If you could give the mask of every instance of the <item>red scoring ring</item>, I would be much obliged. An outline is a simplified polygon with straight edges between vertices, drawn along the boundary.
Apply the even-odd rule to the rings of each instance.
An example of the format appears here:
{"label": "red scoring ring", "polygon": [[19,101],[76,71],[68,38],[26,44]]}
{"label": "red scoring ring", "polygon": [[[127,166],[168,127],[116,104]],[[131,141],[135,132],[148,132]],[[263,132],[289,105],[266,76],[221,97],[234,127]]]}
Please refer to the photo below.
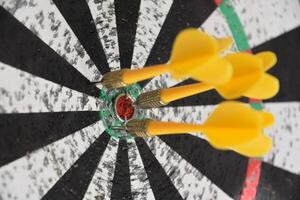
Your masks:
{"label": "red scoring ring", "polygon": [[132,100],[129,96],[125,95],[120,95],[122,96],[118,96],[115,103],[115,111],[117,115],[121,120],[125,121],[126,120],[124,119],[129,120],[133,117],[134,113],[133,101]]}

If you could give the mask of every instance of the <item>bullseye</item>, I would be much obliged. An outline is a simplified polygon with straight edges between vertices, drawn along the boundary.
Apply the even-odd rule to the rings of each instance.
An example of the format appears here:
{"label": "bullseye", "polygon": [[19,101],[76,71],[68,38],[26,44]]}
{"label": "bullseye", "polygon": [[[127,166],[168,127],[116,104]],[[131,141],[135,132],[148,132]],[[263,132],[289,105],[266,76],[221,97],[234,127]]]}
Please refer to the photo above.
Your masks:
{"label": "bullseye", "polygon": [[122,121],[126,121],[132,119],[134,115],[135,111],[134,107],[133,106],[133,102],[130,96],[129,96],[125,94],[120,94],[115,100],[115,112],[118,118]]}

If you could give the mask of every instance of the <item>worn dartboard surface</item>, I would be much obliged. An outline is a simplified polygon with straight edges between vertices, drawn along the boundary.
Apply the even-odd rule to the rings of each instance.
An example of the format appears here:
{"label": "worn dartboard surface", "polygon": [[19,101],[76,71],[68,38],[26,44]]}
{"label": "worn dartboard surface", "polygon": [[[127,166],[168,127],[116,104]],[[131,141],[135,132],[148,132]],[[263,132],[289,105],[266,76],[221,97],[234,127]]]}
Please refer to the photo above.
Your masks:
{"label": "worn dartboard surface", "polygon": [[[171,200],[184,199],[201,200],[216,199],[220,200],[241,199],[300,200],[300,194],[300,4],[298,0],[103,0],[0,0],[0,200],[52,199],[59,200],[71,199],[100,200],[104,199],[123,200]],[[124,68],[137,68],[167,62],[175,36],[182,30],[189,27],[196,27],[216,37],[231,36],[236,41],[230,52],[245,51],[257,52],[267,50],[274,51],[278,57],[278,64],[270,71],[281,81],[281,90],[276,97],[263,103],[262,109],[268,110],[276,116],[276,124],[265,132],[274,139],[274,150],[264,157],[250,160],[231,151],[219,151],[210,146],[204,138],[193,133],[171,136],[166,136],[143,139],[119,139],[108,133],[99,114],[104,107],[103,99],[99,98],[101,90],[92,83],[99,80],[107,72]],[[224,100],[212,91],[174,102],[165,107],[148,110],[145,117],[168,121],[200,123],[204,121],[215,105]],[[189,84],[191,80],[176,82],[166,74],[139,84],[142,91],[150,91],[158,88]],[[256,108],[262,106],[253,104]]]}

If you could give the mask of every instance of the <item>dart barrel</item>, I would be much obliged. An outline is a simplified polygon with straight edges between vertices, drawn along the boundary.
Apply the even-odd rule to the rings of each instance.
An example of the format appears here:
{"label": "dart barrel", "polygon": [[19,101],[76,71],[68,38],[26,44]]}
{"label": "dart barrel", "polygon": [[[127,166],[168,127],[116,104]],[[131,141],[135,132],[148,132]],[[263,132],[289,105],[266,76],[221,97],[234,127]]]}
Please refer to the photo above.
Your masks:
{"label": "dart barrel", "polygon": [[101,84],[105,87],[110,90],[111,89],[119,88],[124,87],[127,85],[123,82],[122,77],[125,71],[129,70],[127,69],[122,69],[124,70],[120,70],[107,73],[104,75],[101,81]]}
{"label": "dart barrel", "polygon": [[136,106],[140,108],[146,109],[160,107],[167,104],[161,101],[160,92],[160,90],[154,90],[149,92],[143,93],[140,95],[138,97],[135,103]]}
{"label": "dart barrel", "polygon": [[151,120],[149,119],[137,120],[133,119],[135,120],[130,120],[126,125],[126,132],[135,137],[147,137],[151,136],[147,133],[147,128]]}

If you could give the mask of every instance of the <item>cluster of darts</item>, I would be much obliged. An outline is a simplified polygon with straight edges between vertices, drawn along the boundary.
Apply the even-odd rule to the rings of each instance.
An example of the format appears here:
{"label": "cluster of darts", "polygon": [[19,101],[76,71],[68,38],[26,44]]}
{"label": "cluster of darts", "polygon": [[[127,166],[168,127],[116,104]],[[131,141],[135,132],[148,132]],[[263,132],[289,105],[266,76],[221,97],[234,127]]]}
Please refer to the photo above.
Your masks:
{"label": "cluster of darts", "polygon": [[203,124],[195,124],[155,121],[150,119],[133,119],[126,122],[121,128],[134,137],[147,137],[170,134],[195,133],[201,133],[208,140],[210,144],[216,148],[226,150],[232,150],[249,157],[257,157],[262,156],[272,149],[272,139],[263,133],[263,129],[274,124],[274,118],[272,114],[264,111],[253,110],[248,104],[232,101],[241,97],[245,97],[257,99],[267,99],[273,97],[279,90],[279,80],[266,72],[277,63],[276,55],[271,52],[262,52],[255,55],[244,52],[225,54],[224,51],[230,48],[233,42],[231,38],[215,38],[197,29],[188,29],[181,32],[176,38],[173,47],[171,57],[168,63],[134,70],[125,69],[111,72],[105,75],[99,84],[109,89],[121,88],[165,73],[170,73],[172,77],[177,80],[182,80],[190,78],[200,82],[178,87],[164,88],[140,94],[134,103],[135,107],[143,109],[153,108],[162,106],[176,100],[200,93],[215,89],[224,99],[229,100],[219,104]]}

